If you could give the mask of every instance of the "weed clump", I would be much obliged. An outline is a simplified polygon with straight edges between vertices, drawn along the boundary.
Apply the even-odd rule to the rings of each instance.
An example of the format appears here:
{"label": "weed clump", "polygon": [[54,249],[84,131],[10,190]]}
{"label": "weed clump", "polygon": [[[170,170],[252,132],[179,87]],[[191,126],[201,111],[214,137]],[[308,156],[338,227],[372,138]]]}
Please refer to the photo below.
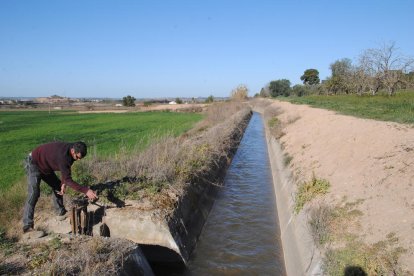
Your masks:
{"label": "weed clump", "polygon": [[294,209],[295,213],[299,213],[303,208],[305,204],[313,199],[319,195],[325,194],[327,193],[330,186],[330,184],[327,180],[323,179],[317,179],[314,173],[310,181],[301,183],[298,187],[295,198],[295,204]]}
{"label": "weed clump", "polygon": [[322,267],[325,275],[346,275],[351,272],[360,273],[348,275],[406,275],[397,262],[399,258],[406,250],[398,245],[398,239],[394,233],[389,233],[384,240],[371,245],[365,243],[359,239],[355,232],[358,232],[360,225],[357,218],[361,216],[362,212],[355,207],[362,202],[362,199],[333,207],[325,205],[321,205],[311,210],[309,222],[310,231],[314,240],[316,246],[320,248],[324,254]]}
{"label": "weed clump", "polygon": [[354,207],[363,201],[357,200],[359,201],[344,204],[343,206],[339,206],[333,207],[323,204],[310,210],[310,217],[309,221],[310,231],[316,246],[320,248],[336,241],[347,237],[351,239],[350,229],[353,227],[358,227],[359,223],[353,223],[357,217],[362,216],[362,212]]}
{"label": "weed clump", "polygon": [[290,164],[293,159],[294,158],[290,155],[286,153],[284,155],[283,162],[285,167],[286,167]]}
{"label": "weed clump", "polygon": [[391,234],[387,235],[386,240],[378,242],[372,245],[368,245],[356,239],[348,242],[343,247],[335,248],[331,248],[327,250],[323,263],[323,269],[326,275],[343,275],[344,271],[349,267],[360,267],[366,274],[364,275],[410,275],[403,271],[398,262],[400,255],[407,251],[398,245],[398,240],[392,232]]}
{"label": "weed clump", "polygon": [[270,132],[276,139],[280,139],[281,137],[285,135],[285,134],[282,129],[283,129],[282,123],[280,121],[277,117],[272,117],[272,118],[268,120],[268,125]]}

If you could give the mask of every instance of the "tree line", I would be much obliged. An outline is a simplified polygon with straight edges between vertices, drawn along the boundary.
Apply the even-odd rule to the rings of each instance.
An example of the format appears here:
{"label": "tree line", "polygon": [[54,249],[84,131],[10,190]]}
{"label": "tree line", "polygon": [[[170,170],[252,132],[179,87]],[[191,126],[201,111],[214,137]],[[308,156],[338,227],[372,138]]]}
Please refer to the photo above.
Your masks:
{"label": "tree line", "polygon": [[317,69],[306,69],[300,78],[304,85],[295,85],[291,88],[291,82],[287,79],[283,79],[273,80],[261,89],[260,93],[256,95],[264,97],[291,96],[289,95],[301,96],[313,94],[356,94],[360,95],[367,94],[375,95],[380,91],[384,91],[392,97],[398,89],[410,89],[414,88],[414,59],[401,53],[397,47],[395,42],[383,43],[380,47],[376,48],[367,49],[362,52],[355,63],[349,58],[345,58],[337,60],[330,64],[331,76],[321,82],[319,78],[319,73]]}

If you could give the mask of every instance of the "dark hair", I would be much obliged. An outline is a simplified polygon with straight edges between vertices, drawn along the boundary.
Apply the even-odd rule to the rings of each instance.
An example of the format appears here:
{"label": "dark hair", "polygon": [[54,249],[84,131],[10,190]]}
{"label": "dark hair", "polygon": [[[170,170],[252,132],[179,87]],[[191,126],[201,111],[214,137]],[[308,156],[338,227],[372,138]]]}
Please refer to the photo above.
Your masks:
{"label": "dark hair", "polygon": [[86,156],[87,154],[87,147],[85,143],[80,141],[73,143],[72,148],[74,149],[75,153],[81,153],[82,158]]}

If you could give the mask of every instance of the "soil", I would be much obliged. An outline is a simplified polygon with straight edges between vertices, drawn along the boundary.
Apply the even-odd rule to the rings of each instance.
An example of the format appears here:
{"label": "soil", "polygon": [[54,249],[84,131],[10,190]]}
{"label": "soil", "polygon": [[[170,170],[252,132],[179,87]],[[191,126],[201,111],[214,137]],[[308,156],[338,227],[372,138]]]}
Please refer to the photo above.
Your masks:
{"label": "soil", "polygon": [[337,114],[332,111],[314,108],[304,105],[295,105],[285,102],[274,101],[271,106],[278,109],[283,113],[277,117],[285,126],[283,130],[284,134],[280,139],[284,152],[293,158],[289,164],[290,169],[297,183],[311,179],[313,173],[318,178],[326,179],[331,183],[330,191],[324,198],[325,202],[331,205],[335,205],[345,202],[361,202],[357,207],[363,214],[359,221],[361,225],[358,235],[367,243],[373,243],[385,240],[388,233],[395,233],[399,240],[399,244],[407,250],[400,258],[401,265],[410,272],[414,272],[414,126],[395,123],[363,119]]}
{"label": "soil", "polygon": [[79,110],[78,113],[116,113],[137,112],[160,111],[187,111],[189,112],[193,110],[199,109],[200,111],[205,108],[206,104],[155,104],[147,106],[139,105],[133,108],[128,108],[122,107],[114,109],[112,106],[100,107],[96,107],[96,110]]}

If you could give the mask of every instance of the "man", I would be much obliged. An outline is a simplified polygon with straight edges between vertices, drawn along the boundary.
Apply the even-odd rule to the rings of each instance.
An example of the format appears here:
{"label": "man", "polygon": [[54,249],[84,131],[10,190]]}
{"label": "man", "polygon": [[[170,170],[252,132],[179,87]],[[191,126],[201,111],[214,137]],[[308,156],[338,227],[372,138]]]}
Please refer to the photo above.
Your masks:
{"label": "man", "polygon": [[[65,192],[66,185],[77,191],[84,193],[89,199],[93,200],[97,199],[96,193],[88,187],[80,185],[71,179],[71,167],[73,162],[81,159],[87,155],[87,147],[85,143],[81,142],[70,143],[60,142],[53,142],[41,145],[33,150],[28,156],[26,160],[26,170],[28,182],[28,194],[26,203],[24,208],[23,223],[23,232],[28,232],[33,230],[34,225],[33,221],[34,215],[34,209],[40,195],[40,181],[42,180],[48,184],[53,190],[53,202],[58,215],[62,216],[67,212],[63,203],[63,195]],[[61,171],[61,180],[56,176],[55,171]]]}

